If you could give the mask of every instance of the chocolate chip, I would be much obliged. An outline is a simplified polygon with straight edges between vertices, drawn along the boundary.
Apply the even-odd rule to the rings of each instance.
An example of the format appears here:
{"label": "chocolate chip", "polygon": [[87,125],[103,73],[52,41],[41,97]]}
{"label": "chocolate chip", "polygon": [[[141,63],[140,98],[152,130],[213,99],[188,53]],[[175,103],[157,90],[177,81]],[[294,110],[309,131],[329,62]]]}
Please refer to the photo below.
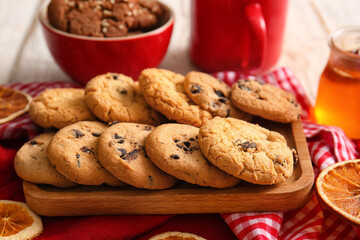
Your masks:
{"label": "chocolate chip", "polygon": [[295,100],[291,100],[288,102],[292,103],[295,107],[298,107],[298,105],[296,101]]}
{"label": "chocolate chip", "polygon": [[194,138],[190,138],[189,141],[195,141],[195,139]]}
{"label": "chocolate chip", "polygon": [[127,94],[127,90],[125,89],[124,89],[120,91],[120,94],[124,94],[123,95]]}
{"label": "chocolate chip", "polygon": [[212,109],[217,109],[221,106],[217,103],[213,103],[212,105]]}
{"label": "chocolate chip", "polygon": [[198,139],[198,136],[196,136],[196,139]]}
{"label": "chocolate chip", "polygon": [[244,82],[246,81],[240,80],[238,82],[238,88],[241,88],[239,89],[244,90],[250,92],[252,91],[249,87],[244,85]]}
{"label": "chocolate chip", "polygon": [[176,143],[180,141],[179,139],[174,139],[173,141]]}
{"label": "chocolate chip", "polygon": [[113,79],[116,80],[118,80],[118,76],[117,75],[113,75]]}
{"label": "chocolate chip", "polygon": [[181,149],[184,147],[179,144],[176,144],[177,147]]}
{"label": "chocolate chip", "polygon": [[192,94],[196,94],[200,92],[201,91],[201,87],[198,85],[192,85],[190,89],[190,91]]}
{"label": "chocolate chip", "polygon": [[219,98],[218,101],[222,103],[226,104],[229,100],[225,98]]}
{"label": "chocolate chip", "polygon": [[135,126],[139,128],[141,126],[137,125]]}
{"label": "chocolate chip", "polygon": [[100,137],[101,134],[99,133],[90,133],[95,137]]}
{"label": "chocolate chip", "polygon": [[122,148],[118,148],[117,150],[121,153],[120,158],[122,158],[126,155],[127,151],[126,150]]}
{"label": "chocolate chip", "polygon": [[120,139],[117,143],[122,144],[126,141],[124,139]]}
{"label": "chocolate chip", "polygon": [[133,160],[137,158],[138,156],[138,151],[139,150],[135,149],[134,150],[130,152],[124,157],[121,159],[128,160]]}
{"label": "chocolate chip", "polygon": [[94,154],[93,150],[85,146],[80,149],[80,150],[85,153],[89,154],[91,154],[89,153]]}
{"label": "chocolate chip", "polygon": [[79,138],[84,136],[84,135],[81,131],[76,129],[72,129],[72,131],[74,131],[75,138]]}
{"label": "chocolate chip", "polygon": [[238,145],[240,148],[242,150],[246,152],[248,152],[249,149],[255,149],[257,148],[257,144],[253,142],[249,141],[245,141],[247,142],[241,143]]}
{"label": "chocolate chip", "polygon": [[79,169],[80,167],[80,154],[76,153],[77,165]]}
{"label": "chocolate chip", "polygon": [[228,109],[227,112],[226,117],[225,115],[226,118],[229,117],[230,113],[230,109]]}
{"label": "chocolate chip", "polygon": [[124,137],[120,136],[116,133],[114,135],[115,140],[116,139],[124,139]]}
{"label": "chocolate chip", "polygon": [[180,158],[179,155],[173,154],[169,156],[173,159],[179,159]]}
{"label": "chocolate chip", "polygon": [[146,126],[148,125],[144,126],[144,130],[146,131],[150,131],[152,129],[151,126]]}
{"label": "chocolate chip", "polygon": [[118,121],[114,121],[110,123],[109,122],[108,127],[110,127],[115,124],[120,123]]}
{"label": "chocolate chip", "polygon": [[183,143],[188,149],[190,147],[191,143],[187,141],[183,142]]}
{"label": "chocolate chip", "polygon": [[215,93],[218,97],[225,98],[225,96],[223,92],[219,90],[216,90],[214,91]]}
{"label": "chocolate chip", "polygon": [[33,140],[28,143],[31,145],[36,145],[37,143],[37,141]]}

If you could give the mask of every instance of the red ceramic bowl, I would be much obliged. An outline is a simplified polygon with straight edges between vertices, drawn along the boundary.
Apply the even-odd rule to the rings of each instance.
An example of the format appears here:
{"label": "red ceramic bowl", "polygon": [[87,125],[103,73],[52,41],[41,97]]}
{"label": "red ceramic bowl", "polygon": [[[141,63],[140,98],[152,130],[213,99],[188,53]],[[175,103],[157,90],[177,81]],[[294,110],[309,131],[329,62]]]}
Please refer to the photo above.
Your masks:
{"label": "red ceramic bowl", "polygon": [[71,34],[56,29],[50,25],[46,14],[47,10],[47,6],[40,12],[39,17],[47,44],[50,51],[55,60],[62,70],[74,80],[83,84],[85,84],[92,78],[97,75],[111,72],[122,73],[132,77],[136,80],[138,75],[143,69],[158,66],[163,58],[167,50],[171,36],[174,23],[174,15],[171,9],[162,3],[166,13],[164,17],[163,23],[160,27],[148,32],[137,35],[131,36],[108,38],[88,37]]}

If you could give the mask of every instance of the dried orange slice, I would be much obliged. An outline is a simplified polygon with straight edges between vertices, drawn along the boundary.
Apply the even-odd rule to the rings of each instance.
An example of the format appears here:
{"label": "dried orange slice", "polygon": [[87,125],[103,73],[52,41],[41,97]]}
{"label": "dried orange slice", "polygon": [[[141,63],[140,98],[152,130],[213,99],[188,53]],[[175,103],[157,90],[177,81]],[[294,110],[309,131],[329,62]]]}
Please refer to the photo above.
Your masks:
{"label": "dried orange slice", "polygon": [[343,219],[360,228],[360,159],[355,159],[341,162],[331,165],[322,171],[319,175],[316,181],[316,194],[320,202]]}
{"label": "dried orange slice", "polygon": [[0,87],[0,124],[5,123],[12,120],[21,115],[27,112],[29,108],[29,105],[32,99],[31,96],[24,92],[1,86]]}
{"label": "dried orange slice", "polygon": [[0,200],[0,239],[5,240],[29,240],[34,238],[41,234],[43,229],[41,218],[31,211],[25,203],[7,200]]}
{"label": "dried orange slice", "polygon": [[149,239],[150,240],[206,240],[206,239],[194,234],[182,232],[172,231],[168,232],[165,232],[154,236]]}

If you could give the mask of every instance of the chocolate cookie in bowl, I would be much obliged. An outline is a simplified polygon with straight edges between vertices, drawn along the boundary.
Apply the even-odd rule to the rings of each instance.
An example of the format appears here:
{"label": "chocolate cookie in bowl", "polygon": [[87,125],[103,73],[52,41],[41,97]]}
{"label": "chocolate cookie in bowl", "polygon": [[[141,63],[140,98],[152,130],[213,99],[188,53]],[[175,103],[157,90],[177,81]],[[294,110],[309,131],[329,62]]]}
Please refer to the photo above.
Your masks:
{"label": "chocolate cookie in bowl", "polygon": [[292,122],[298,120],[301,114],[301,105],[296,100],[294,95],[270,84],[265,84],[253,79],[241,79],[233,85],[231,95],[231,100],[234,106],[246,112],[274,121],[286,123]]}
{"label": "chocolate cookie in bowl", "polygon": [[248,121],[251,121],[252,117],[251,115],[236,108],[231,104],[230,100],[230,96],[231,88],[223,82],[215,78],[208,74],[200,72],[196,72],[192,71],[187,74],[184,81],[184,85],[185,91],[192,101],[197,104],[203,109],[208,111],[215,116],[226,117],[232,117]]}
{"label": "chocolate cookie in bowl", "polygon": [[143,69],[158,66],[165,55],[170,41],[174,24],[174,13],[170,8],[160,1],[120,0],[54,0],[44,6],[39,13],[39,18],[47,45],[55,61],[66,74],[74,80],[84,85],[95,76],[109,72],[118,72],[136,78]]}
{"label": "chocolate cookie in bowl", "polygon": [[162,17],[164,11],[162,5],[155,1],[151,0],[66,0],[52,0],[48,6],[47,13],[50,24],[54,27],[62,31],[78,35],[97,37],[121,37],[135,32],[139,33],[148,31],[157,27]]}

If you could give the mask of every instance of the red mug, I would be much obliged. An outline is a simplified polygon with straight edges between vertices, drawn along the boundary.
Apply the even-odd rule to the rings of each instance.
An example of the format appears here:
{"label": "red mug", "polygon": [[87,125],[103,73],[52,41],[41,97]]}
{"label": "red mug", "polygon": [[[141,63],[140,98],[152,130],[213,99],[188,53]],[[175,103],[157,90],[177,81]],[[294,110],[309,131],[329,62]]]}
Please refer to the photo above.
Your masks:
{"label": "red mug", "polygon": [[240,71],[246,74],[259,74],[265,72],[275,65],[280,55],[282,46],[284,29],[285,25],[288,0],[191,0],[191,34],[190,53],[193,63],[199,68],[205,71],[210,72],[233,70]]}

